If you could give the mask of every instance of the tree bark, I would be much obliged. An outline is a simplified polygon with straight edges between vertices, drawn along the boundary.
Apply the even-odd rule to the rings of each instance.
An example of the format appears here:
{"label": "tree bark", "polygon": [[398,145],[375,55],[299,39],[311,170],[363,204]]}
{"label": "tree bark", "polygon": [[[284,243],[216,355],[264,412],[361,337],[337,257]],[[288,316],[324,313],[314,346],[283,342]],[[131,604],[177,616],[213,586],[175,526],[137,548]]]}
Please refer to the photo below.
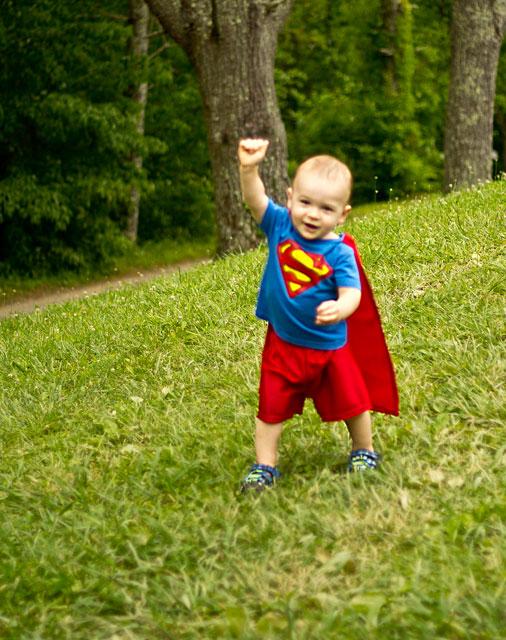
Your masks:
{"label": "tree bark", "polygon": [[400,0],[381,0],[380,7],[384,38],[386,46],[382,47],[380,51],[385,57],[385,69],[384,73],[387,86],[391,93],[396,93],[398,89],[397,75],[396,70],[396,60],[397,48],[396,44],[397,34],[397,24],[398,18],[402,9]]}
{"label": "tree bark", "polygon": [[[145,112],[148,94],[148,83],[143,68],[147,61],[147,56],[149,48],[149,8],[143,0],[129,0],[129,21],[132,27],[132,34],[129,45],[129,52],[135,59],[140,68],[143,79],[132,91],[132,97],[138,106],[136,117],[136,128],[139,134],[144,135],[145,125]],[[127,209],[127,224],[125,232],[126,237],[135,242],[137,241],[140,201],[140,192],[138,186],[132,186]],[[143,163],[143,157],[138,153],[132,153],[131,160],[136,171],[140,175]]]}
{"label": "tree bark", "polygon": [[414,66],[415,68],[414,55],[412,9],[410,0],[381,0],[380,8],[383,28],[383,38],[386,45],[379,50],[385,57],[385,68],[384,73],[387,95],[398,98],[403,111],[399,116],[403,121],[412,118],[414,107],[413,86]]}
{"label": "tree bark", "polygon": [[453,5],[451,33],[452,54],[445,134],[445,191],[461,188],[490,180],[492,175],[492,153],[493,121],[496,77],[499,54],[506,27],[506,0],[454,0]]}
{"label": "tree bark", "polygon": [[274,62],[278,34],[289,12],[293,0],[209,0],[197,2],[193,0],[147,0],[151,9],[169,35],[184,48],[195,68],[203,102],[208,135],[208,142],[214,181],[219,254],[247,250],[257,244],[256,226],[243,206],[238,173],[237,142],[243,136],[261,136],[271,140],[268,157],[262,165],[262,172],[268,193],[278,200],[285,201],[287,184],[286,135],[279,111],[274,82]]}

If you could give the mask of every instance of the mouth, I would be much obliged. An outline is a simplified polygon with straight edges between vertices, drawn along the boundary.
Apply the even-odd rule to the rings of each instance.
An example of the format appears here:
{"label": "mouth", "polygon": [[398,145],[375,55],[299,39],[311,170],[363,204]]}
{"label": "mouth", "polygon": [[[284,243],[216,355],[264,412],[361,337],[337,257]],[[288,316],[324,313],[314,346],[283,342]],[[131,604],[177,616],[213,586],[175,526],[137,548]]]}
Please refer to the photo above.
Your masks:
{"label": "mouth", "polygon": [[318,230],[318,226],[310,223],[304,222],[303,225],[303,227],[309,231],[313,231],[313,232]]}

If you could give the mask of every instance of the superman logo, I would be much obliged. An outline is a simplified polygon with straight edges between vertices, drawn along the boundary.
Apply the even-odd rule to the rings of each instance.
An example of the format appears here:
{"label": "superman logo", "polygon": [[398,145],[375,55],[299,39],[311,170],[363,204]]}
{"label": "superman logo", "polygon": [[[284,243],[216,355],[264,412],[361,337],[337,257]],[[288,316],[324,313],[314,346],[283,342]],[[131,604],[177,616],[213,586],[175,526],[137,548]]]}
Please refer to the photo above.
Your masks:
{"label": "superman logo", "polygon": [[288,294],[292,298],[304,292],[332,274],[333,270],[322,255],[310,253],[302,249],[292,238],[278,244],[277,250],[280,267]]}

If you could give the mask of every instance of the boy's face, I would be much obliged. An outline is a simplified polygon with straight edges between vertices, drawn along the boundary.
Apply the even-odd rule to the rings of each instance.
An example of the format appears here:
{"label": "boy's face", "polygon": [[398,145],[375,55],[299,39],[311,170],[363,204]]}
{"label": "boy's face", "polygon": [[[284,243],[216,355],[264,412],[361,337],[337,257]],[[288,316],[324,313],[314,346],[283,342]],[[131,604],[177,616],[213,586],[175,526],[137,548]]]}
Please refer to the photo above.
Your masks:
{"label": "boy's face", "polygon": [[343,224],[351,208],[346,202],[346,185],[339,181],[329,179],[316,172],[302,171],[296,177],[292,188],[287,189],[288,200],[287,205],[291,212],[292,223],[300,235],[307,240],[328,239],[335,237],[334,230],[336,226]]}

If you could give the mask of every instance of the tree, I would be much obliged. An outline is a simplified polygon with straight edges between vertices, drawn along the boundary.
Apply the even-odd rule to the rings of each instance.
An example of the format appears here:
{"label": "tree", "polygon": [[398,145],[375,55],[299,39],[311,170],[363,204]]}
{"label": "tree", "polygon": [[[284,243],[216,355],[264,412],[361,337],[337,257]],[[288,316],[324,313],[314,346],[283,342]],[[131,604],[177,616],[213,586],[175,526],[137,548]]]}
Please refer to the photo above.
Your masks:
{"label": "tree", "polygon": [[[148,83],[146,77],[147,56],[149,48],[149,20],[150,16],[149,9],[143,0],[128,0],[128,18],[132,28],[132,35],[129,42],[129,51],[139,68],[139,79],[132,91],[132,97],[137,106],[137,110],[135,115],[137,132],[143,137],[145,130],[145,113],[148,95]],[[134,184],[131,188],[127,209],[127,225],[125,234],[128,239],[134,242],[137,240],[139,217],[140,191],[139,186]],[[131,160],[136,171],[140,173],[142,169],[143,159],[142,155],[137,151],[132,154]]]}
{"label": "tree", "polygon": [[351,3],[325,0],[297,0],[280,40],[276,71],[278,92],[282,114],[286,125],[291,160],[300,161],[314,153],[333,153],[348,163],[354,174],[354,204],[379,198],[383,199],[440,187],[442,171],[442,138],[444,107],[442,100],[447,84],[447,31],[446,0],[435,3],[428,0],[355,0]]}
{"label": "tree", "polygon": [[186,0],[147,0],[148,5],[165,30],[184,50],[192,62],[196,71],[203,103],[214,182],[219,254],[248,249],[256,244],[256,229],[248,214],[244,211],[239,185],[236,150],[238,139],[246,135],[258,135],[268,137],[271,141],[269,157],[265,164],[264,179],[270,194],[279,199],[284,199],[287,182],[286,155],[286,135],[279,112],[274,83],[274,61],[278,34],[291,8],[292,0],[212,0],[208,2],[190,2]]}
{"label": "tree", "polygon": [[412,26],[412,9],[410,0],[381,0],[380,8],[385,46],[379,51],[384,55],[386,60],[384,73],[387,92],[394,96],[401,98],[403,108],[402,118],[412,118],[414,107],[413,90],[414,58],[414,52]]}
{"label": "tree", "polygon": [[[109,270],[116,255],[132,250],[132,244],[125,236],[132,193],[141,194],[138,242],[165,239],[214,238],[211,176],[200,97],[192,69],[183,51],[154,24],[150,30],[151,55],[134,55],[131,40],[136,21],[127,17],[128,0],[86,0],[81,0],[77,13],[75,3],[56,3],[52,0],[3,0],[0,16],[0,274],[16,273],[36,275],[72,270],[84,272]],[[132,98],[143,92],[148,81],[150,102],[145,114],[145,133],[138,126],[144,122],[143,105]]]}
{"label": "tree", "polygon": [[[137,132],[134,125],[132,100],[126,97],[131,78],[124,54],[129,33],[128,25],[97,14],[95,0],[81,0],[78,13],[73,3],[56,3],[52,0],[4,0],[0,20],[0,273],[15,272],[33,275],[48,271],[93,269],[103,265],[115,253],[126,249],[129,244],[121,233],[130,186],[137,178],[128,159],[132,149],[141,149],[146,156],[149,145]],[[108,0],[106,8],[114,11],[124,0]]]}
{"label": "tree", "polygon": [[492,149],[493,121],[496,75],[500,50],[506,27],[506,0],[454,0],[451,27],[451,44],[452,52],[445,136],[445,189],[449,190],[490,180],[492,172]]}

